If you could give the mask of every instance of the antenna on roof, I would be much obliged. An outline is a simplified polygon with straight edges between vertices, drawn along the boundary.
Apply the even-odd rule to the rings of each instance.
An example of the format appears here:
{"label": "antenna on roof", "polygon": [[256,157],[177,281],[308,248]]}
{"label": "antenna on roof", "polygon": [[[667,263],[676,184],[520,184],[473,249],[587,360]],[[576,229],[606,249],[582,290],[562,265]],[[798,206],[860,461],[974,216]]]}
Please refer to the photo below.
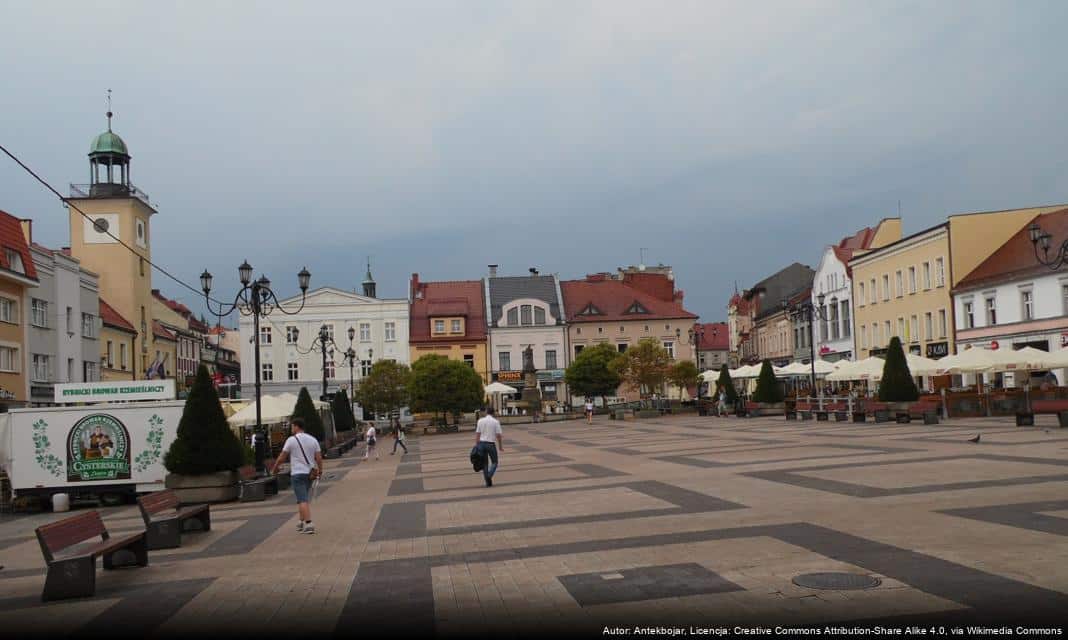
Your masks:
{"label": "antenna on roof", "polygon": [[901,216],[901,201],[899,198],[898,203],[898,218],[902,217]]}
{"label": "antenna on roof", "polygon": [[640,254],[639,270],[644,272],[645,266],[644,255],[648,248],[639,248]]}
{"label": "antenna on roof", "polygon": [[112,89],[108,88],[106,97],[107,103],[107,110],[106,114],[108,121],[108,131],[111,132],[111,120],[113,115],[112,111],[111,98]]}

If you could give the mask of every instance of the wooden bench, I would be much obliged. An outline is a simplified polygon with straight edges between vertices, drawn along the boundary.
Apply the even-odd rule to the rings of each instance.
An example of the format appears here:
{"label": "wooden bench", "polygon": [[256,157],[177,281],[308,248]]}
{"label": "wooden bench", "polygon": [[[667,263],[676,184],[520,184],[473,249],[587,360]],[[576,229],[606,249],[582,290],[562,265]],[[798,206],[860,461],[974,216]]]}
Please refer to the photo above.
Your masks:
{"label": "wooden bench", "polygon": [[[211,531],[210,507],[206,504],[180,508],[177,494],[172,490],[164,490],[144,495],[137,499],[146,529],[147,548],[151,550],[181,547],[181,532],[188,530]],[[185,529],[185,521],[192,521],[200,524],[197,529]]]}
{"label": "wooden bench", "polygon": [[[1059,425],[1061,428],[1068,426],[1068,400],[1057,400],[1059,399],[1047,400],[1040,399],[1031,401],[1031,411],[1032,419],[1031,424],[1033,424],[1033,414],[1057,414]],[[1017,424],[1020,424],[1018,416]]]}
{"label": "wooden bench", "polygon": [[[97,510],[91,511],[38,527],[35,532],[48,568],[42,596],[43,601],[93,596],[95,592],[96,576],[96,557],[102,557],[104,570],[115,569],[114,554],[121,551],[132,552],[136,566],[148,566],[148,553],[145,531],[111,538]],[[99,535],[101,540],[94,540]]]}
{"label": "wooden bench", "polygon": [[914,417],[918,419],[922,418],[925,424],[939,424],[939,414],[938,412],[939,406],[936,402],[928,401],[919,401],[911,404],[906,414],[910,420]]}
{"label": "wooden bench", "polygon": [[273,476],[258,477],[255,467],[249,465],[238,468],[239,478],[239,502],[264,501],[268,493],[273,495],[278,493],[278,480]]}

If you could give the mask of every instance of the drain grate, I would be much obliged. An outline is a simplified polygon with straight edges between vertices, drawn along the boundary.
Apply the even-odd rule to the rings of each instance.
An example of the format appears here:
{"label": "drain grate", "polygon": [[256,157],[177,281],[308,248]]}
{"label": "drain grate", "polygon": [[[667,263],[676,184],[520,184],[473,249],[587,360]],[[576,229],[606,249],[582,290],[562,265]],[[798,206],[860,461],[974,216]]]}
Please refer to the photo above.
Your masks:
{"label": "drain grate", "polygon": [[859,590],[877,587],[881,584],[881,579],[868,575],[839,572],[822,572],[818,573],[801,574],[793,578],[792,582],[796,585],[808,588],[826,590]]}

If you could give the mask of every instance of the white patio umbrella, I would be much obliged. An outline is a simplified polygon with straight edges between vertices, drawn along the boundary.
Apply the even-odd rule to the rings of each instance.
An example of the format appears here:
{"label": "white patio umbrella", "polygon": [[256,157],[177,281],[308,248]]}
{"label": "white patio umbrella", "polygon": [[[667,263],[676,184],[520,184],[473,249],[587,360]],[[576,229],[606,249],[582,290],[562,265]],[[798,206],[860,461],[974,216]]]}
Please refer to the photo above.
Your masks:
{"label": "white patio umbrella", "polygon": [[827,375],[826,379],[830,381],[842,381],[872,379],[878,379],[881,377],[884,361],[880,358],[872,356],[861,361],[851,362],[842,365],[835,371]]}
{"label": "white patio umbrella", "polygon": [[719,372],[715,370],[708,370],[701,373],[700,376],[701,380],[707,383],[710,383],[718,380]]}
{"label": "white patio umbrella", "polygon": [[1046,363],[1051,369],[1063,368],[1068,367],[1068,348],[1063,348],[1049,353]]}
{"label": "white patio umbrella", "polygon": [[995,351],[998,362],[994,367],[994,371],[1010,371],[1015,370],[1024,371],[1041,370],[1053,368],[1057,368],[1053,363],[1053,354],[1030,347],[1025,347],[1017,350],[1001,349]]}
{"label": "white patio umbrella", "polygon": [[941,375],[948,374],[979,373],[992,370],[1000,361],[994,351],[983,348],[974,347],[938,360],[939,366],[937,373]]}
{"label": "white patio umbrella", "polygon": [[910,372],[912,376],[928,376],[935,375],[939,369],[939,361],[910,353],[906,353],[906,359]]}
{"label": "white patio umbrella", "polygon": [[809,365],[806,365],[800,362],[793,362],[783,367],[773,369],[777,377],[796,376],[810,375]]}
{"label": "white patio umbrella", "polygon": [[743,378],[754,378],[759,376],[760,366],[756,365],[746,365],[732,372],[732,377]]}
{"label": "white patio umbrella", "polygon": [[485,386],[484,390],[487,395],[502,394],[512,394],[517,392],[517,389],[499,382],[494,382]]}
{"label": "white patio umbrella", "polygon": [[[836,363],[832,363],[822,359],[816,359],[814,365],[817,376],[822,375],[828,375],[837,370]],[[811,369],[811,365],[805,365],[807,369]]]}
{"label": "white patio umbrella", "polygon": [[[288,419],[292,415],[296,401],[296,396],[288,395],[294,399],[290,401],[284,397],[266,395],[261,397],[261,421],[265,424],[277,423]],[[230,425],[237,426],[256,426],[256,402],[251,403],[227,419]]]}

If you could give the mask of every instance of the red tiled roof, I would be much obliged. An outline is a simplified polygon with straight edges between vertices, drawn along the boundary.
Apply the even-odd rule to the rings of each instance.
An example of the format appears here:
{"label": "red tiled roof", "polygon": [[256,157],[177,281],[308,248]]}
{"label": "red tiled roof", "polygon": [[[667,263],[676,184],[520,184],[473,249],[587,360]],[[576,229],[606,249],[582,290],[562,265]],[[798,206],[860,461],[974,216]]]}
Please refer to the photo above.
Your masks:
{"label": "red tiled roof", "polygon": [[[1035,249],[1030,239],[1029,222],[957,284],[955,290],[970,289],[1030,277],[1037,274],[1050,273],[1048,269],[1036,260]],[[1059,247],[1059,243],[1068,238],[1068,208],[1036,216],[1031,222],[1038,222],[1044,231],[1052,235],[1053,241],[1051,247],[1055,252]]]}
{"label": "red tiled roof", "polygon": [[104,324],[125,331],[136,334],[137,332],[133,325],[124,318],[101,297],[99,303],[100,315]]}
{"label": "red tiled roof", "polygon": [[728,306],[735,306],[738,312],[742,314],[746,314],[750,311],[751,302],[748,300],[740,293],[735,293],[731,298]]}
{"label": "red tiled roof", "polygon": [[173,341],[177,341],[177,336],[166,328],[158,321],[154,320],[153,323],[153,335],[160,338]]}
{"label": "red tiled roof", "polygon": [[669,302],[676,300],[676,293],[674,287],[674,282],[668,278],[666,274],[660,273],[642,273],[628,272],[623,275],[623,282],[628,285],[644,292],[661,300]]}
{"label": "red tiled roof", "polygon": [[[484,292],[482,281],[464,281],[420,282],[417,274],[413,274],[411,285],[410,342],[461,342],[484,341],[487,335],[486,330]],[[466,321],[466,333],[463,337],[453,336],[431,337],[429,319],[436,316],[463,316]]]}
{"label": "red tiled roof", "polygon": [[[697,319],[696,315],[685,310],[680,303],[672,301],[673,295],[663,299],[619,280],[595,278],[591,279],[561,282],[567,322],[597,322],[660,319],[690,318]],[[580,315],[591,303],[600,313],[593,315]],[[637,303],[648,313],[624,313]]]}
{"label": "red tiled roof", "polygon": [[729,350],[729,329],[727,323],[723,322],[705,323],[697,325],[704,328],[704,332],[699,346],[699,350]]}
{"label": "red tiled roof", "polygon": [[875,236],[875,230],[869,227],[865,227],[853,235],[845,237],[837,244],[838,248],[853,250],[870,248],[870,244]]}
{"label": "red tiled roof", "polygon": [[0,209],[0,244],[5,249],[11,249],[20,255],[23,265],[23,269],[21,273],[12,269],[7,259],[6,251],[0,251],[0,267],[31,279],[37,280],[36,270],[19,219],[5,212]]}

